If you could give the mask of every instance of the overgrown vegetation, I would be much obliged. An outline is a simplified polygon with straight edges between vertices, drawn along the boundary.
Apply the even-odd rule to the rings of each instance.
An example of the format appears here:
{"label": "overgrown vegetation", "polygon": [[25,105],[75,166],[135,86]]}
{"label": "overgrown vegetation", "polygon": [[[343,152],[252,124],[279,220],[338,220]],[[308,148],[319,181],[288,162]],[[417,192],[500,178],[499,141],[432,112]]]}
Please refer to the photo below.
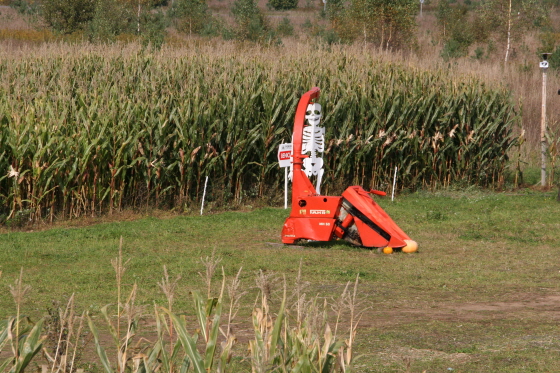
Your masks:
{"label": "overgrown vegetation", "polygon": [[[48,26],[55,33],[67,34],[86,33],[90,41],[105,42],[114,40],[114,35],[126,35],[133,33],[146,39],[146,34],[153,34],[155,29],[149,27],[151,20],[149,16],[156,8],[168,24],[172,19],[178,31],[190,35],[221,36],[227,39],[235,35],[238,39],[264,43],[277,42],[271,34],[270,19],[262,13],[255,3],[247,0],[235,0],[219,6],[229,8],[235,20],[231,22],[210,9],[207,0],[179,0],[173,1],[133,0],[13,0],[9,4],[21,14],[36,16],[35,24]],[[519,0],[459,1],[440,0],[426,3],[427,8],[434,10],[440,27],[438,40],[443,42],[440,52],[444,59],[454,59],[467,56],[470,49],[484,50],[490,44],[500,44],[499,53],[503,53],[502,60],[508,61],[524,43],[523,36],[534,31],[542,35],[551,35],[555,33],[553,25],[550,20],[550,9],[554,10],[554,4],[540,0]],[[325,28],[324,33],[337,42],[351,43],[355,42],[393,51],[418,51],[417,37],[418,3],[410,0],[387,1],[383,0],[335,0],[325,3],[308,0],[301,8],[315,10],[315,20]],[[297,8],[299,2],[292,0],[270,0],[266,5],[272,10],[283,11]],[[553,40],[552,49],[559,41]],[[160,30],[159,37],[165,33]]]}
{"label": "overgrown vegetation", "polygon": [[171,10],[171,15],[178,30],[184,32],[190,36],[201,33],[207,24],[211,23],[207,2],[203,0],[178,0],[175,1]]}
{"label": "overgrown vegetation", "polygon": [[297,8],[298,4],[298,0],[268,0],[268,1],[267,5],[271,8],[277,10],[288,10]]}
{"label": "overgrown vegetation", "polygon": [[[252,312],[252,319],[254,338],[248,342],[249,353],[247,363],[242,364],[246,357],[242,349],[233,349],[237,342],[234,327],[242,298],[246,293],[241,290],[240,269],[234,277],[226,283],[225,269],[221,269],[222,279],[219,295],[212,295],[212,282],[221,259],[213,256],[201,260],[206,267],[204,278],[208,288],[206,296],[197,290],[192,291],[193,313],[198,325],[194,329],[188,324],[184,313],[176,314],[172,309],[176,288],[181,277],[172,279],[164,265],[164,276],[158,284],[167,299],[167,308],[154,304],[154,312],[150,320],[155,323],[156,340],[152,341],[145,338],[155,330],[142,330],[140,319],[146,317],[143,307],[136,304],[137,284],[131,286],[130,293],[125,299],[123,281],[128,261],[123,261],[121,237],[118,255],[112,262],[117,282],[116,316],[109,311],[110,305],[103,306],[100,311],[113,342],[114,354],[110,354],[92,315],[85,312],[77,317],[73,294],[65,308],[52,312],[48,321],[51,327],[47,334],[43,329],[44,318],[34,324],[27,318],[21,316],[19,311],[31,286],[23,284],[23,268],[11,291],[18,313],[0,325],[0,354],[5,346],[10,346],[12,354],[0,363],[0,370],[12,373],[23,373],[31,363],[37,363],[42,351],[46,358],[45,368],[53,371],[73,373],[77,368],[78,360],[84,348],[82,331],[86,322],[93,337],[95,350],[106,373],[123,372],[141,373],[150,371],[173,372],[240,372],[250,368],[254,372],[282,372],[300,370],[328,373],[352,371],[354,357],[353,352],[358,324],[364,310],[358,299],[358,275],[353,286],[348,282],[339,299],[332,304],[334,311],[334,323],[329,323],[329,304],[316,296],[307,297],[300,266],[292,294],[288,294],[286,277],[280,282],[283,287],[280,306],[274,312],[272,302],[272,292],[279,280],[274,274],[259,271],[256,278],[258,297]],[[348,329],[341,324],[346,318],[349,323]],[[51,346],[43,348],[47,341]],[[114,356],[114,363],[109,356]]]}
{"label": "overgrown vegetation", "polygon": [[264,42],[270,44],[275,38],[268,21],[261,10],[257,6],[255,0],[234,0],[231,11],[235,21],[234,33],[237,39],[243,41]]}
{"label": "overgrown vegetation", "polygon": [[359,40],[365,44],[372,43],[382,49],[396,50],[408,46],[414,40],[415,18],[417,11],[417,2],[410,0],[399,0],[390,2],[381,0],[354,0],[346,4],[342,1],[335,1],[329,8],[329,16],[333,30],[344,40],[349,41]]}

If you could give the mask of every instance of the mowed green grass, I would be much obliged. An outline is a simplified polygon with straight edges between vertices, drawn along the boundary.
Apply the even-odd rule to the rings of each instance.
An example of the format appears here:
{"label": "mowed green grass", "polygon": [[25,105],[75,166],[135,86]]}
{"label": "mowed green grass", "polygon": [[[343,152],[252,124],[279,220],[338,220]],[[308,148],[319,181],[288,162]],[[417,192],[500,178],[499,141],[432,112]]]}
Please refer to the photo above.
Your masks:
{"label": "mowed green grass", "polygon": [[110,261],[118,255],[119,238],[123,238],[123,257],[129,260],[123,281],[126,291],[135,281],[139,287],[138,303],[150,305],[154,302],[164,305],[165,299],[158,287],[166,265],[172,277],[181,275],[174,310],[190,314],[189,290],[205,288],[198,272],[205,271],[199,259],[214,254],[220,257],[226,276],[231,277],[242,267],[242,287],[250,293],[244,299],[240,322],[248,327],[255,294],[255,273],[260,270],[286,276],[287,283],[292,287],[301,261],[304,280],[310,283],[308,294],[327,298],[336,297],[348,282],[360,276],[359,294],[365,311],[358,331],[356,353],[361,356],[356,362],[358,372],[443,371],[479,372],[560,371],[560,207],[553,192],[524,191],[508,193],[492,193],[476,190],[463,191],[421,192],[400,196],[393,203],[387,198],[376,200],[410,236],[420,244],[419,253],[386,255],[348,245],[343,242],[307,244],[295,247],[280,245],[280,230],[289,211],[279,208],[266,208],[245,212],[227,212],[201,216],[179,216],[165,219],[150,217],[137,220],[106,223],[77,228],[58,228],[37,232],[11,232],[0,235],[0,319],[16,313],[8,288],[23,267],[24,282],[32,286],[22,311],[38,319],[54,301],[62,302],[75,292],[79,310],[88,309],[94,316],[103,305],[116,302],[115,274]]}

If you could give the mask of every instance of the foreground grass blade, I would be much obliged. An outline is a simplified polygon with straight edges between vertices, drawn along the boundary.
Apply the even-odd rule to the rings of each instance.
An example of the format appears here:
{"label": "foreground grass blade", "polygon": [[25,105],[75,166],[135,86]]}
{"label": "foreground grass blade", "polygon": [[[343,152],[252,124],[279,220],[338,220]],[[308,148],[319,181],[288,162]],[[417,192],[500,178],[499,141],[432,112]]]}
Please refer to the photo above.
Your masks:
{"label": "foreground grass blade", "polygon": [[88,324],[91,331],[94,337],[94,340],[97,353],[105,370],[106,373],[114,373],[108,358],[104,349],[100,344],[99,335],[98,331],[88,314]]}
{"label": "foreground grass blade", "polygon": [[174,314],[170,313],[165,309],[172,321],[180,341],[189,359],[192,364],[193,368],[196,373],[205,373],[204,360],[198,351],[195,340],[191,337],[186,329],[184,322],[178,317]]}

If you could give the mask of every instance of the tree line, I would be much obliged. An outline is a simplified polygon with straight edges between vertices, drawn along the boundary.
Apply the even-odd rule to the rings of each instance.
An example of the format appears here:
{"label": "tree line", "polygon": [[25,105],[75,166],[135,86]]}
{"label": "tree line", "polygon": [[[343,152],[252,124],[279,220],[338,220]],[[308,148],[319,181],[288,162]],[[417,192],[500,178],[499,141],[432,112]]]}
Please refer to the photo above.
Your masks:
{"label": "tree line", "polygon": [[[120,35],[137,35],[146,44],[162,46],[169,25],[188,35],[198,35],[273,44],[280,43],[281,37],[292,35],[295,29],[289,18],[284,17],[275,28],[254,0],[234,0],[228,8],[234,22],[227,22],[209,9],[207,0],[12,0],[10,5],[23,14],[32,15],[52,31],[59,34],[83,33],[91,42],[105,42],[114,40]],[[528,31],[539,30],[543,51],[552,52],[559,41],[549,15],[550,10],[557,6],[556,0],[425,0],[425,5],[435,12],[438,30],[433,36],[442,46],[441,56],[445,59],[464,57],[474,50],[474,58],[481,58],[495,52],[499,44],[504,62],[514,57],[523,35]],[[417,19],[419,8],[419,0],[321,0],[301,0],[268,0],[268,9],[287,10],[305,6],[315,8],[313,23],[309,18],[301,26],[309,34],[327,43],[362,43],[387,50],[416,49]],[[560,60],[560,50],[551,58]]]}

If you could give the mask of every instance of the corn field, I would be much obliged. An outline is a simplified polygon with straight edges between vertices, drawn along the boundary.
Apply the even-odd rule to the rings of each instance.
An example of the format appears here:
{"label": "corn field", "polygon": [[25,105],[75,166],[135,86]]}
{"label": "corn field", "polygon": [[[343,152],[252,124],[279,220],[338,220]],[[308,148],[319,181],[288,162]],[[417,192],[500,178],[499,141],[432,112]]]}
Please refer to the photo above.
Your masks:
{"label": "corn field", "polygon": [[328,194],[354,183],[383,190],[390,181],[397,166],[400,188],[436,187],[460,181],[485,187],[502,183],[509,150],[515,141],[512,132],[518,117],[509,93],[504,87],[491,85],[446,69],[422,70],[349,49],[301,48],[292,50],[188,48],[167,49],[152,53],[130,48],[61,46],[0,57],[0,182],[1,214],[4,220],[23,214],[31,220],[73,217],[147,205],[188,209],[200,200],[205,177],[209,175],[210,199],[226,203],[275,195],[283,186],[283,171],[277,166],[277,150],[281,142],[290,142],[295,110],[300,95],[315,85],[320,87],[326,138],[324,189]]}

